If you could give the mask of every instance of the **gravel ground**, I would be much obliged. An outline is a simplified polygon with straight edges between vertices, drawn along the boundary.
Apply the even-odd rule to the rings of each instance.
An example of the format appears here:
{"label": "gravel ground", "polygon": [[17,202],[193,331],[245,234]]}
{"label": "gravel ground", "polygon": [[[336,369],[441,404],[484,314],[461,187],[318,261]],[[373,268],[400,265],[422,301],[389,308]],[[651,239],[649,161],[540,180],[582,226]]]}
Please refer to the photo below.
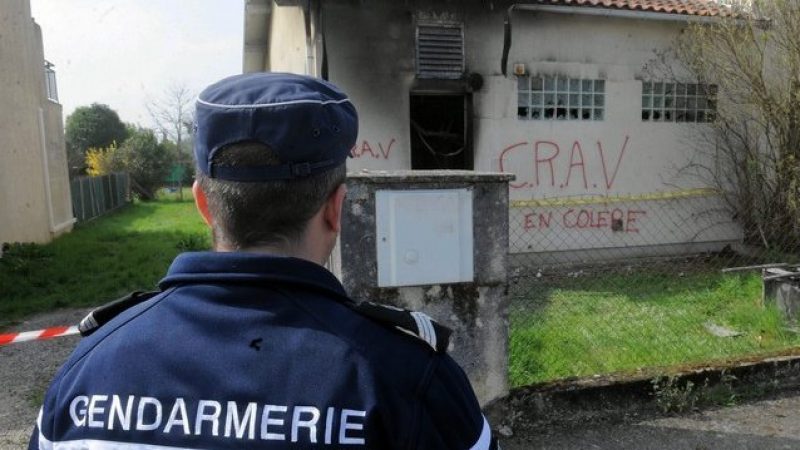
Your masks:
{"label": "gravel ground", "polygon": [[[677,449],[700,450],[723,449],[785,449],[800,448],[800,390],[785,393],[778,397],[731,407],[674,417],[653,418],[622,424],[581,424],[515,435],[502,441],[504,450],[553,449]],[[37,414],[43,393],[54,374],[78,342],[79,337],[73,336],[47,341],[25,343],[0,347],[0,404],[0,450],[26,448],[28,438]],[[88,310],[64,310],[34,317],[5,331],[24,331],[77,323]]]}
{"label": "gravel ground", "polygon": [[[28,438],[36,418],[43,394],[54,374],[69,355],[80,338],[77,335],[49,340],[29,342],[0,347],[0,406],[0,450],[26,448]],[[55,326],[76,324],[89,311],[84,309],[78,310],[63,310],[37,316],[2,331],[4,332],[30,331]]]}
{"label": "gravel ground", "polygon": [[575,426],[543,431],[535,435],[517,436],[503,440],[503,450],[554,449],[606,449],[701,450],[724,449],[728,450],[749,449],[800,449],[800,390],[786,393],[779,398],[754,402],[737,406],[705,411],[683,416],[651,419],[633,423],[610,425]]}

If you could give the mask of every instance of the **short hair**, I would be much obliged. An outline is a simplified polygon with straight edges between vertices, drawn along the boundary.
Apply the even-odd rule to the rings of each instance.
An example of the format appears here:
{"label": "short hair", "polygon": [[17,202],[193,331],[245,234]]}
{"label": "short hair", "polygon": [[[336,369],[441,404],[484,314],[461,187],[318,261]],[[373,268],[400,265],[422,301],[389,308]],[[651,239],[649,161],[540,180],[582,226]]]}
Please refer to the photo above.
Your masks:
{"label": "short hair", "polygon": [[[301,178],[256,182],[241,182],[212,178],[197,170],[196,178],[208,201],[208,207],[213,219],[212,230],[215,244],[223,242],[234,250],[238,250],[259,246],[273,246],[288,248],[299,241],[310,219],[317,213],[328,198],[346,180],[346,169],[344,163],[327,171]],[[282,164],[275,152],[263,143],[252,141],[229,144],[215,152],[211,162],[216,166],[227,166],[244,167],[277,165]]]}

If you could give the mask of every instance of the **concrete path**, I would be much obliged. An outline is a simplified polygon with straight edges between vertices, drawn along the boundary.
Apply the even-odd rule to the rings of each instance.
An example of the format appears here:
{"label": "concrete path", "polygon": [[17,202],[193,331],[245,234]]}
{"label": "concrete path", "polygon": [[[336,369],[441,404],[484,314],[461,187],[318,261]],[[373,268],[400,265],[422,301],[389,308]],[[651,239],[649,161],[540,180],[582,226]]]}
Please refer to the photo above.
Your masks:
{"label": "concrete path", "polygon": [[543,449],[671,449],[703,450],[722,449],[730,450],[747,449],[800,449],[800,391],[785,393],[779,398],[676,417],[668,417],[641,421],[636,423],[612,425],[595,425],[551,430],[529,436],[516,436],[502,441],[503,450]]}

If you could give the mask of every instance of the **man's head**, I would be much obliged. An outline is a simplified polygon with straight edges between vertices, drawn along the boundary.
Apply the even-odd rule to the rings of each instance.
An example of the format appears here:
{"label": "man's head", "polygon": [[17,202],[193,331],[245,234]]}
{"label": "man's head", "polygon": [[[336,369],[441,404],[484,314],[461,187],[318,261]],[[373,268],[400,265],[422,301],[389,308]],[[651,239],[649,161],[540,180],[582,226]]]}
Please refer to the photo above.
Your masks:
{"label": "man's head", "polygon": [[338,88],[322,80],[293,74],[259,73],[230,77],[210,86],[198,96],[196,116],[195,155],[197,162],[197,179],[194,189],[199,210],[212,228],[216,250],[243,250],[266,249],[319,261],[327,257],[339,230],[339,221],[344,194],[345,161],[357,135],[357,116],[353,105]]}

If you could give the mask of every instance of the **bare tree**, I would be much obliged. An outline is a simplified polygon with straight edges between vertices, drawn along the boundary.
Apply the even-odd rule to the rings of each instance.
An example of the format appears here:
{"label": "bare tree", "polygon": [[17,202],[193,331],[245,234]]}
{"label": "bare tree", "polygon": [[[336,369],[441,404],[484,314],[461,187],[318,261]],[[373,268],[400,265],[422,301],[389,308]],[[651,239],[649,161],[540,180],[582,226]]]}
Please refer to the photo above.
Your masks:
{"label": "bare tree", "polygon": [[700,83],[717,86],[707,99],[716,106],[716,119],[702,135],[698,147],[707,154],[691,167],[698,175],[711,182],[722,191],[736,218],[743,227],[747,243],[775,249],[797,248],[800,243],[800,108],[800,3],[796,0],[741,0],[733,2],[733,14],[712,24],[692,24],[679,40],[676,50],[679,58]]}
{"label": "bare tree", "polygon": [[[193,112],[192,103],[194,95],[184,82],[171,84],[164,92],[160,99],[149,102],[146,106],[151,117],[161,134],[175,143],[176,147],[176,161],[182,168],[187,160],[184,155],[189,156],[190,152],[183,151],[191,134],[193,123]],[[182,174],[178,178],[178,186],[179,198],[183,201]]]}

